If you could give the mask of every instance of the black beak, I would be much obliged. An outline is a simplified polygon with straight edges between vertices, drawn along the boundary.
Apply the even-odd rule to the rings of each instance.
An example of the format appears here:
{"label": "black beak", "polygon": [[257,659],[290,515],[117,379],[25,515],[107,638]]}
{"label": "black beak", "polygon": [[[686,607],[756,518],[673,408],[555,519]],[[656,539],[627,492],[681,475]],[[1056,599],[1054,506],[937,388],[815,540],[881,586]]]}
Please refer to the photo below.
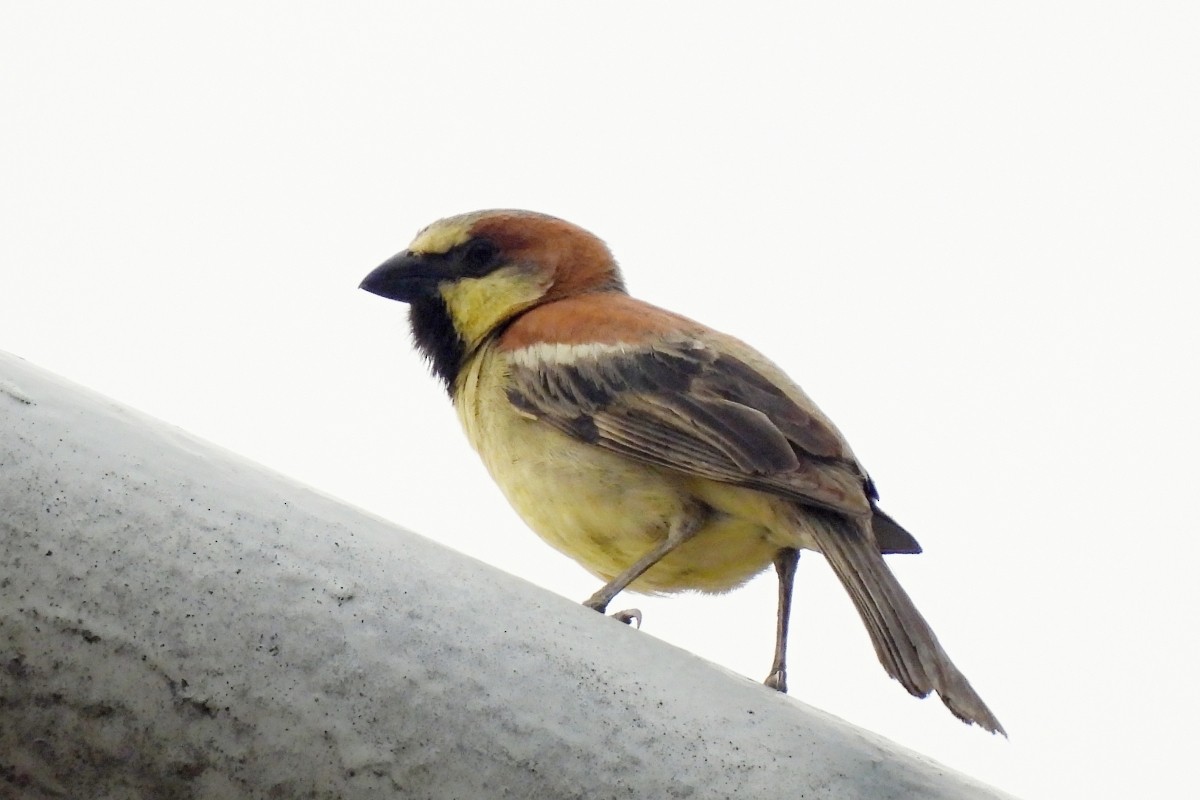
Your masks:
{"label": "black beak", "polygon": [[407,303],[435,295],[438,283],[447,278],[443,271],[426,257],[406,251],[396,255],[369,273],[361,282],[359,288],[386,298]]}

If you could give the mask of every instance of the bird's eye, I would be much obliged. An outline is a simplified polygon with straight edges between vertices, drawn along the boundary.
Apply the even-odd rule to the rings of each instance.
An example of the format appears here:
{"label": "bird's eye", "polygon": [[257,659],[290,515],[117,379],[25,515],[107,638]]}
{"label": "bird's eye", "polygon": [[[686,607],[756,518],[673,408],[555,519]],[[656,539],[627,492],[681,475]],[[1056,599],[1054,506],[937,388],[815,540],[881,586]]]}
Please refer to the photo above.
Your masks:
{"label": "bird's eye", "polygon": [[491,241],[480,239],[470,243],[464,252],[463,259],[465,265],[470,272],[481,273],[492,265],[498,253],[497,248]]}

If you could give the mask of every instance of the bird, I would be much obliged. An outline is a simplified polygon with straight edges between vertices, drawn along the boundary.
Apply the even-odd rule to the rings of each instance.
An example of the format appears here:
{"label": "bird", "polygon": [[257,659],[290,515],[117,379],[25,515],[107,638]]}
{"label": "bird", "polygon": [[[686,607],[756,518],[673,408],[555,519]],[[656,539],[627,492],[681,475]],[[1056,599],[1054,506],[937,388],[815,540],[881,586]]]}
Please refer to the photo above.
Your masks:
{"label": "bird", "polygon": [[[726,593],[774,566],[779,585],[775,652],[765,685],[786,693],[788,629],[796,567],[801,549],[822,553],[856,607],[884,670],[917,698],[935,693],[958,719],[1007,736],[999,720],[958,670],[881,555],[922,552],[914,536],[880,509],[875,485],[833,423],[783,370],[741,340],[629,295],[613,253],[601,239],[576,224],[539,212],[501,209],[471,212],[438,220],[422,229],[406,249],[385,261],[362,280],[360,289],[406,304],[413,343],[449,394],[467,438],[515,511],[540,537],[606,583],[583,604],[603,614],[620,591]],[[633,609],[613,616],[641,622]]]}

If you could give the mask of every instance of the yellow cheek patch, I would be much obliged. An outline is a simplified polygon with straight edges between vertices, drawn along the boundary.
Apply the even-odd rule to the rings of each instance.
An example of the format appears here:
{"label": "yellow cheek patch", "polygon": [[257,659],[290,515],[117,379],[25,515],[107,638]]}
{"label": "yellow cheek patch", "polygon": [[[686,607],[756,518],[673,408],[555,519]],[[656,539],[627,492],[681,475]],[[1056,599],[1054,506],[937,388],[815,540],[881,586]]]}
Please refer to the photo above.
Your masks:
{"label": "yellow cheek patch", "polygon": [[441,293],[457,331],[468,347],[473,347],[497,327],[541,299],[549,287],[550,282],[544,274],[515,266],[506,266],[480,278],[466,278],[441,286]]}
{"label": "yellow cheek patch", "polygon": [[452,218],[434,223],[421,231],[412,242],[408,248],[410,252],[420,254],[440,254],[445,253],[457,246],[466,243],[471,237],[471,229],[474,223],[474,219]]}

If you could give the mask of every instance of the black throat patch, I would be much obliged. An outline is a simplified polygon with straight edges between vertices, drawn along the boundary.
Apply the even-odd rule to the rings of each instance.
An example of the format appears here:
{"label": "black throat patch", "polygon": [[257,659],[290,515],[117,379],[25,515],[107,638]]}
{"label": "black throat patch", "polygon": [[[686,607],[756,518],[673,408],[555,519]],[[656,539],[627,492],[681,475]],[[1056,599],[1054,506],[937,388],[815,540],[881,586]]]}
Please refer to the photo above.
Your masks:
{"label": "black throat patch", "polygon": [[410,304],[409,317],[414,345],[427,361],[433,374],[442,381],[447,392],[453,396],[453,385],[461,367],[466,351],[465,344],[456,331],[444,301],[440,296],[420,298]]}

